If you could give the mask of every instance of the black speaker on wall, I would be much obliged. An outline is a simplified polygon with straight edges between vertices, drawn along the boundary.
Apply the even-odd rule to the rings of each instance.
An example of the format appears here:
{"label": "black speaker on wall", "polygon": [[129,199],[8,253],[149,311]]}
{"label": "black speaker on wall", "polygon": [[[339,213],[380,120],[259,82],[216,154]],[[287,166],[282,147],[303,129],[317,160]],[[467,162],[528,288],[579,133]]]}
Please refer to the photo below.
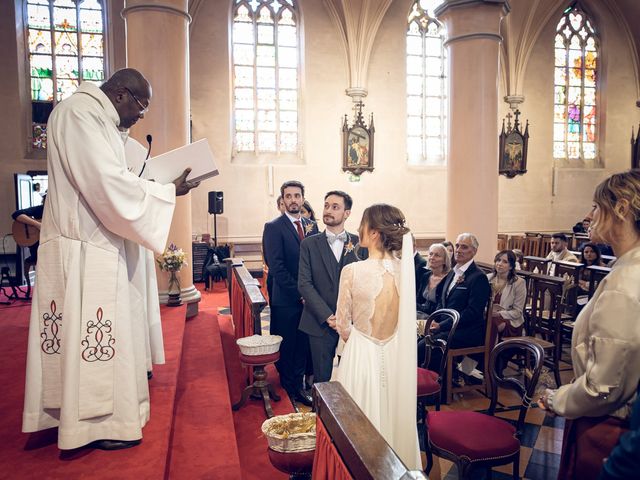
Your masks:
{"label": "black speaker on wall", "polygon": [[223,206],[223,200],[224,196],[222,191],[212,191],[208,193],[208,214],[222,214],[224,209]]}

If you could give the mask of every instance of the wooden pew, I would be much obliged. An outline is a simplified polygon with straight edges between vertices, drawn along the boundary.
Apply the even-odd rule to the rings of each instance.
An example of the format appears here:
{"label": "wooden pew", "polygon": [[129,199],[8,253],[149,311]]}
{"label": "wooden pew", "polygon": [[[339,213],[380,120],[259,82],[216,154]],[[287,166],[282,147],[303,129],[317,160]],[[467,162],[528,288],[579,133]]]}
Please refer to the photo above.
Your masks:
{"label": "wooden pew", "polygon": [[339,382],[315,383],[313,390],[314,402],[317,414],[317,420],[328,434],[335,449],[349,471],[351,478],[360,480],[387,479],[427,479],[422,472],[409,471],[397,455],[380,434]]}
{"label": "wooden pew", "polygon": [[525,256],[540,256],[539,251],[540,250],[541,236],[539,233],[531,232],[525,232],[524,244],[522,249]]}
{"label": "wooden pew", "polygon": [[524,256],[522,268],[525,270],[535,273],[546,275],[547,273],[548,265],[550,262],[550,260],[542,257],[534,256]]}
{"label": "wooden pew", "polygon": [[231,256],[233,257],[242,259],[245,267],[251,274],[255,278],[262,278],[264,269],[264,262],[261,242],[249,242],[247,243],[234,243],[231,247]]}
{"label": "wooden pew", "polygon": [[254,278],[244,265],[243,260],[238,258],[229,258],[225,260],[227,268],[227,283],[230,301],[230,310],[234,321],[236,338],[239,338],[256,334],[261,334],[261,324],[260,315],[267,303],[260,289],[260,284],[258,280]]}
{"label": "wooden pew", "polygon": [[588,295],[589,299],[592,297],[600,281],[611,271],[611,267],[590,266],[586,268],[589,273],[589,288]]}

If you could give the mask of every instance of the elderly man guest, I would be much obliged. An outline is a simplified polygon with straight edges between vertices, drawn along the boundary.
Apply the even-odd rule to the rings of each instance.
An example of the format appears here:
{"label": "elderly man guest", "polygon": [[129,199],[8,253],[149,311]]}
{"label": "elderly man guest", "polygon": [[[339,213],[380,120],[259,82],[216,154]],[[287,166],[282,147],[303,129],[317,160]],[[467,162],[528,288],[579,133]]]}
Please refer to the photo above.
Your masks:
{"label": "elderly man guest", "polygon": [[[484,341],[485,325],[485,308],[489,299],[491,290],[487,277],[476,265],[474,260],[479,244],[477,239],[472,233],[462,233],[456,239],[454,259],[455,263],[454,267],[440,283],[436,295],[439,300],[438,308],[449,308],[457,311],[461,316],[450,346],[454,348],[461,348],[482,345]],[[432,323],[432,332],[436,334],[436,338],[446,339],[452,326],[448,321],[437,324]],[[437,351],[433,351],[430,366],[439,365],[440,358],[438,358]]]}
{"label": "elderly man guest", "polygon": [[140,442],[142,430],[150,415],[145,350],[146,326],[144,320],[133,315],[131,286],[128,274],[127,241],[135,242],[155,251],[162,251],[166,243],[176,198],[198,185],[186,181],[188,169],[172,183],[165,185],[142,179],[128,171],[121,132],[133,126],[147,112],[152,94],[150,83],[137,70],[125,69],[117,72],[100,87],[88,82],[83,83],[71,97],[61,102],[53,111],[49,119],[47,159],[49,186],[42,223],[36,288],[30,320],[23,426],[24,433],[58,427],[58,446],[62,449],[72,449],[91,443],[98,448],[113,449],[130,447]]}

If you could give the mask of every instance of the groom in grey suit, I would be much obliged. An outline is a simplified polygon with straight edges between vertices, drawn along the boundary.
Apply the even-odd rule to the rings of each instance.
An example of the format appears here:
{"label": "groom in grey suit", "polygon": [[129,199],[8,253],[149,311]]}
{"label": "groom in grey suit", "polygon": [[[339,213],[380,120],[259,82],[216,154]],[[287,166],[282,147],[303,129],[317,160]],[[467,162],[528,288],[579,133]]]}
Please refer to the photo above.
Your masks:
{"label": "groom in grey suit", "polygon": [[325,196],[323,215],[323,222],[326,226],[326,231],[306,238],[300,244],[300,253],[298,279],[298,290],[305,302],[299,329],[308,335],[313,365],[314,383],[330,381],[333,361],[339,337],[336,328],[336,306],[340,276],[343,266],[358,260],[355,249],[359,240],[358,236],[345,230],[344,225],[351,212],[352,199],[347,193],[340,191],[330,191]]}

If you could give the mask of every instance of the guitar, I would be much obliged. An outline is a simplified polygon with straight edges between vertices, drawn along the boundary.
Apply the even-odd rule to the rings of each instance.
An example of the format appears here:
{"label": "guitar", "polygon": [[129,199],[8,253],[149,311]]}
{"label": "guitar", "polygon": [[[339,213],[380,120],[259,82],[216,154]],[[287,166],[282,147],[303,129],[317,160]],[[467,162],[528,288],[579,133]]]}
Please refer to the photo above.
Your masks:
{"label": "guitar", "polygon": [[22,247],[30,247],[40,240],[39,239],[40,231],[36,227],[19,222],[14,220],[12,226],[12,233],[14,240],[16,244]]}

